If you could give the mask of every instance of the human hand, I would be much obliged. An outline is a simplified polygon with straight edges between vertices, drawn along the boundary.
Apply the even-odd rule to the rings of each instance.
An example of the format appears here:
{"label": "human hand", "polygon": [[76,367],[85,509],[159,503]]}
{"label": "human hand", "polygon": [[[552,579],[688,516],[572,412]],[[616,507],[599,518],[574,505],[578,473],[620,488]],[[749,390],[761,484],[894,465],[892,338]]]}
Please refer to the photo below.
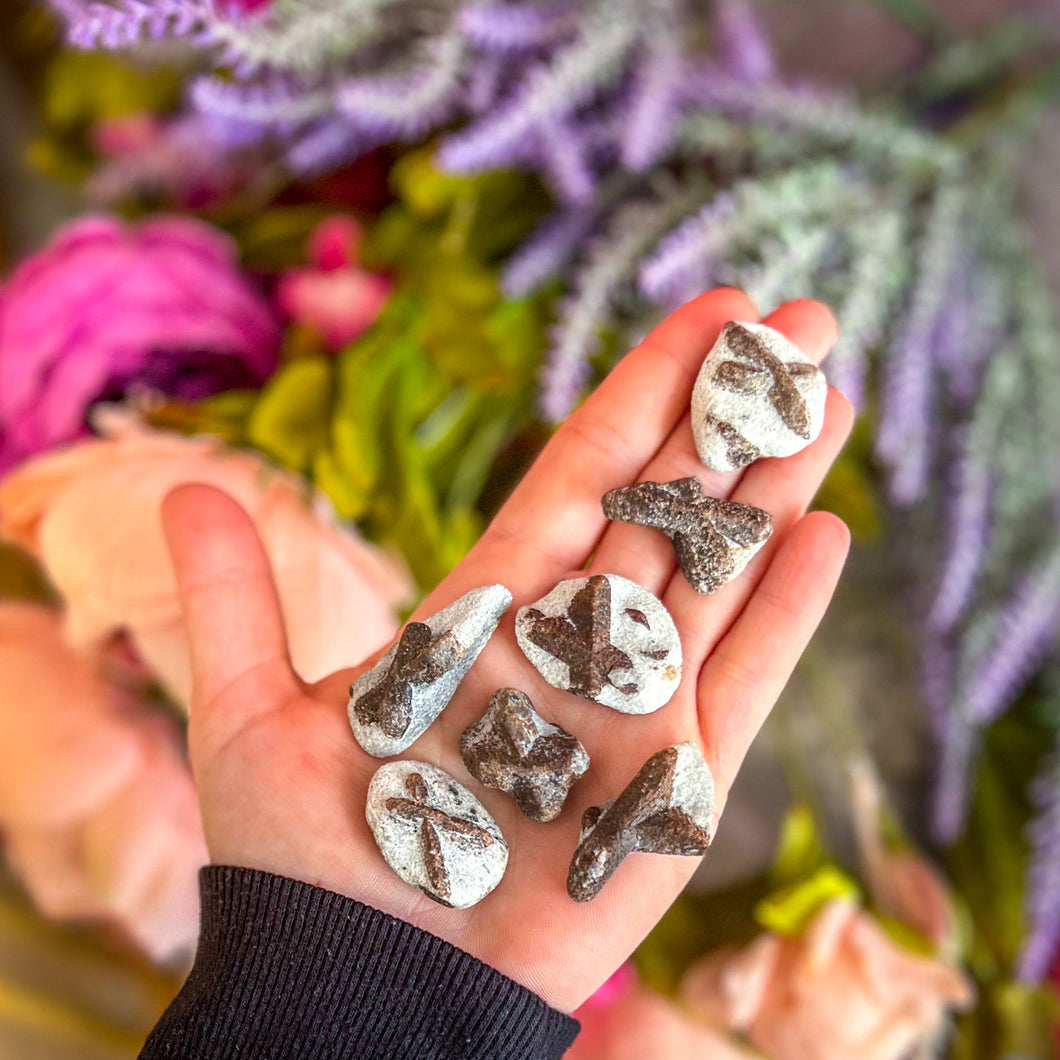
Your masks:
{"label": "human hand", "polygon": [[[514,605],[441,716],[401,757],[438,764],[474,791],[499,824],[511,850],[507,871],[498,888],[470,910],[446,909],[398,879],[382,859],[364,818],[367,785],[381,763],[356,745],[347,718],[348,687],[375,659],[309,687],[298,680],[288,662],[282,617],[264,553],[248,518],[232,500],[208,486],[182,486],[167,498],[163,512],[190,638],[195,683],[188,743],[213,862],[262,869],[343,893],[440,936],[526,986],[559,1009],[571,1011],[613,973],[672,903],[699,863],[694,857],[632,855],[592,902],[576,903],[567,896],[566,881],[583,811],[617,795],[654,751],[687,740],[699,744],[714,775],[718,815],[745,755],[827,607],[846,556],[850,536],[832,514],[803,514],[849,432],[854,414],[844,397],[830,390],[822,435],[795,457],[761,460],[742,472],[721,474],[704,469],[695,451],[689,417],[690,393],[699,367],[726,321],[759,319],[750,301],[737,291],[719,290],[701,296],[672,315],[618,366],[557,433],[474,548],[418,609],[416,619],[433,613],[474,587],[500,582],[513,591]],[[516,645],[513,613],[566,578],[587,572],[622,574],[654,592],[671,612],[682,640],[683,677],[672,701],[652,715],[626,716],[546,685]],[[693,475],[708,493],[764,508],[773,516],[776,531],[743,573],[712,597],[698,595],[680,575],[670,542],[659,532],[605,520],[599,501],[606,490],[644,480],[665,481]],[[509,797],[468,778],[457,745],[463,729],[482,715],[493,692],[504,685],[526,690],[541,715],[577,736],[592,757],[590,771],[573,789],[561,816],[547,825],[525,818]],[[836,338],[833,317],[818,303],[796,301],[766,319],[817,361]]]}

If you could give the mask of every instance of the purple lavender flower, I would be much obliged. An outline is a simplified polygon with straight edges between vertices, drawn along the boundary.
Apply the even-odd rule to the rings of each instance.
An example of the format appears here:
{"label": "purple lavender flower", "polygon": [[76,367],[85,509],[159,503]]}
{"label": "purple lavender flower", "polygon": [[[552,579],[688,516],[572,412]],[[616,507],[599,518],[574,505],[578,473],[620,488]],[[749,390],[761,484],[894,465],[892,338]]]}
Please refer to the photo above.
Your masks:
{"label": "purple lavender flower", "polygon": [[1018,967],[1018,977],[1025,983],[1038,983],[1046,977],[1060,949],[1060,760],[1054,754],[1032,787],[1032,796],[1037,808],[1037,815],[1028,829],[1032,852],[1028,878],[1026,908],[1029,931],[1024,941]]}
{"label": "purple lavender flower", "polygon": [[966,683],[964,691],[968,716],[983,724],[993,720],[1019,693],[1048,653],[1056,648],[1060,634],[1060,545],[1054,545],[1050,553],[1027,573],[1001,608],[997,632],[989,649]]}
{"label": "purple lavender flower", "polygon": [[625,167],[634,172],[643,172],[658,162],[671,144],[677,126],[681,103],[680,94],[684,73],[681,45],[671,34],[660,33],[658,39],[650,44],[633,77],[620,140],[620,160]]}
{"label": "purple lavender flower", "polygon": [[769,80],[775,75],[775,64],[771,47],[752,5],[746,0],[716,0],[715,13],[715,24],[720,46],[721,62],[727,70],[742,80],[753,83]]}
{"label": "purple lavender flower", "polygon": [[238,269],[232,245],[219,233],[195,221],[159,216],[133,230],[113,218],[86,218],[66,227],[46,248],[23,264],[6,283],[0,293],[0,468],[9,467],[25,457],[77,436],[84,428],[86,411],[92,402],[140,387],[154,387],[183,398],[196,398],[226,387],[259,385],[275,367],[280,329],[266,303]]}
{"label": "purple lavender flower", "polygon": [[993,477],[981,454],[967,451],[958,464],[953,476],[954,495],[949,507],[950,530],[937,591],[927,618],[928,627],[940,633],[950,631],[963,614],[975,588],[988,542],[991,523],[991,504],[993,493]]}

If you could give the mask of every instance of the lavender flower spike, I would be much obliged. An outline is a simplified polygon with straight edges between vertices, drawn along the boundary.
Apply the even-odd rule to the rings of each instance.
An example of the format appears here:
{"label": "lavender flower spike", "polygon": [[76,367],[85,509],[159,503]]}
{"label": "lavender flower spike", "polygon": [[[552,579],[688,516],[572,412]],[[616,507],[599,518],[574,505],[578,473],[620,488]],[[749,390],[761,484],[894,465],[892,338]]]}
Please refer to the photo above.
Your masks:
{"label": "lavender flower spike", "polygon": [[771,47],[751,3],[746,0],[716,0],[715,13],[715,23],[723,65],[730,72],[742,80],[749,82],[767,81],[775,75],[775,64]]}
{"label": "lavender flower spike", "polygon": [[967,709],[970,717],[981,723],[992,721],[1016,696],[1042,660],[1056,644],[1060,619],[1060,544],[1055,544],[1043,562],[1030,571],[1001,613],[998,632],[988,653],[967,684]]}
{"label": "lavender flower spike", "polygon": [[1029,829],[1032,852],[1026,899],[1026,915],[1029,928],[1019,961],[1018,974],[1021,981],[1032,984],[1041,982],[1047,976],[1060,944],[1060,757],[1053,753],[1045,769],[1035,782],[1032,791],[1038,812]]}

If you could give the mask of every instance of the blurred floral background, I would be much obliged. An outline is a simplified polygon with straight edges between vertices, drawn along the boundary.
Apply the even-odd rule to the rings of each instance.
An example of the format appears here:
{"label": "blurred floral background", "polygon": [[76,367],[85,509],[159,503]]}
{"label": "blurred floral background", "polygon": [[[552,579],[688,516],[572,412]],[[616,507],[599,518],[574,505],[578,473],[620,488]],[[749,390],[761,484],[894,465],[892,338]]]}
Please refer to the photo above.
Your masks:
{"label": "blurred floral background", "polygon": [[385,644],[408,609],[462,557],[549,435],[614,361],[669,309],[713,284],[742,285],[765,312],[789,297],[814,296],[833,306],[843,331],[827,372],[860,410],[855,436],[817,500],[851,524],[856,547],[833,609],[740,775],[715,846],[696,880],[634,957],[579,1014],[585,1028],[571,1058],[1044,1059],[1060,1056],[1060,338],[1060,8],[1051,0],[192,0],[9,0],[0,19],[0,831],[0,1056],[131,1058],[186,971],[197,928],[196,870],[206,856],[182,740],[189,681],[185,636],[157,513],[162,496],[179,481],[213,481],[251,512],[275,567],[298,672],[313,680]]}

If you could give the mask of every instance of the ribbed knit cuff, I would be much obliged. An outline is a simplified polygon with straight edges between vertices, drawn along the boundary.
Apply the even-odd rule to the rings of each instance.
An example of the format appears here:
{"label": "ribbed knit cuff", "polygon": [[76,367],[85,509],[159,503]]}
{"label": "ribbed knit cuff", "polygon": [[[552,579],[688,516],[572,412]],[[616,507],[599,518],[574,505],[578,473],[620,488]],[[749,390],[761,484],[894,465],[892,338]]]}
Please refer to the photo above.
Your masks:
{"label": "ribbed knit cuff", "polygon": [[210,866],[200,872],[201,920],[199,947],[190,977],[148,1038],[140,1058],[293,1058],[318,1060],[557,1060],[578,1034],[578,1021],[551,1008],[537,995],[445,941],[347,897],[293,880],[243,868]]}

